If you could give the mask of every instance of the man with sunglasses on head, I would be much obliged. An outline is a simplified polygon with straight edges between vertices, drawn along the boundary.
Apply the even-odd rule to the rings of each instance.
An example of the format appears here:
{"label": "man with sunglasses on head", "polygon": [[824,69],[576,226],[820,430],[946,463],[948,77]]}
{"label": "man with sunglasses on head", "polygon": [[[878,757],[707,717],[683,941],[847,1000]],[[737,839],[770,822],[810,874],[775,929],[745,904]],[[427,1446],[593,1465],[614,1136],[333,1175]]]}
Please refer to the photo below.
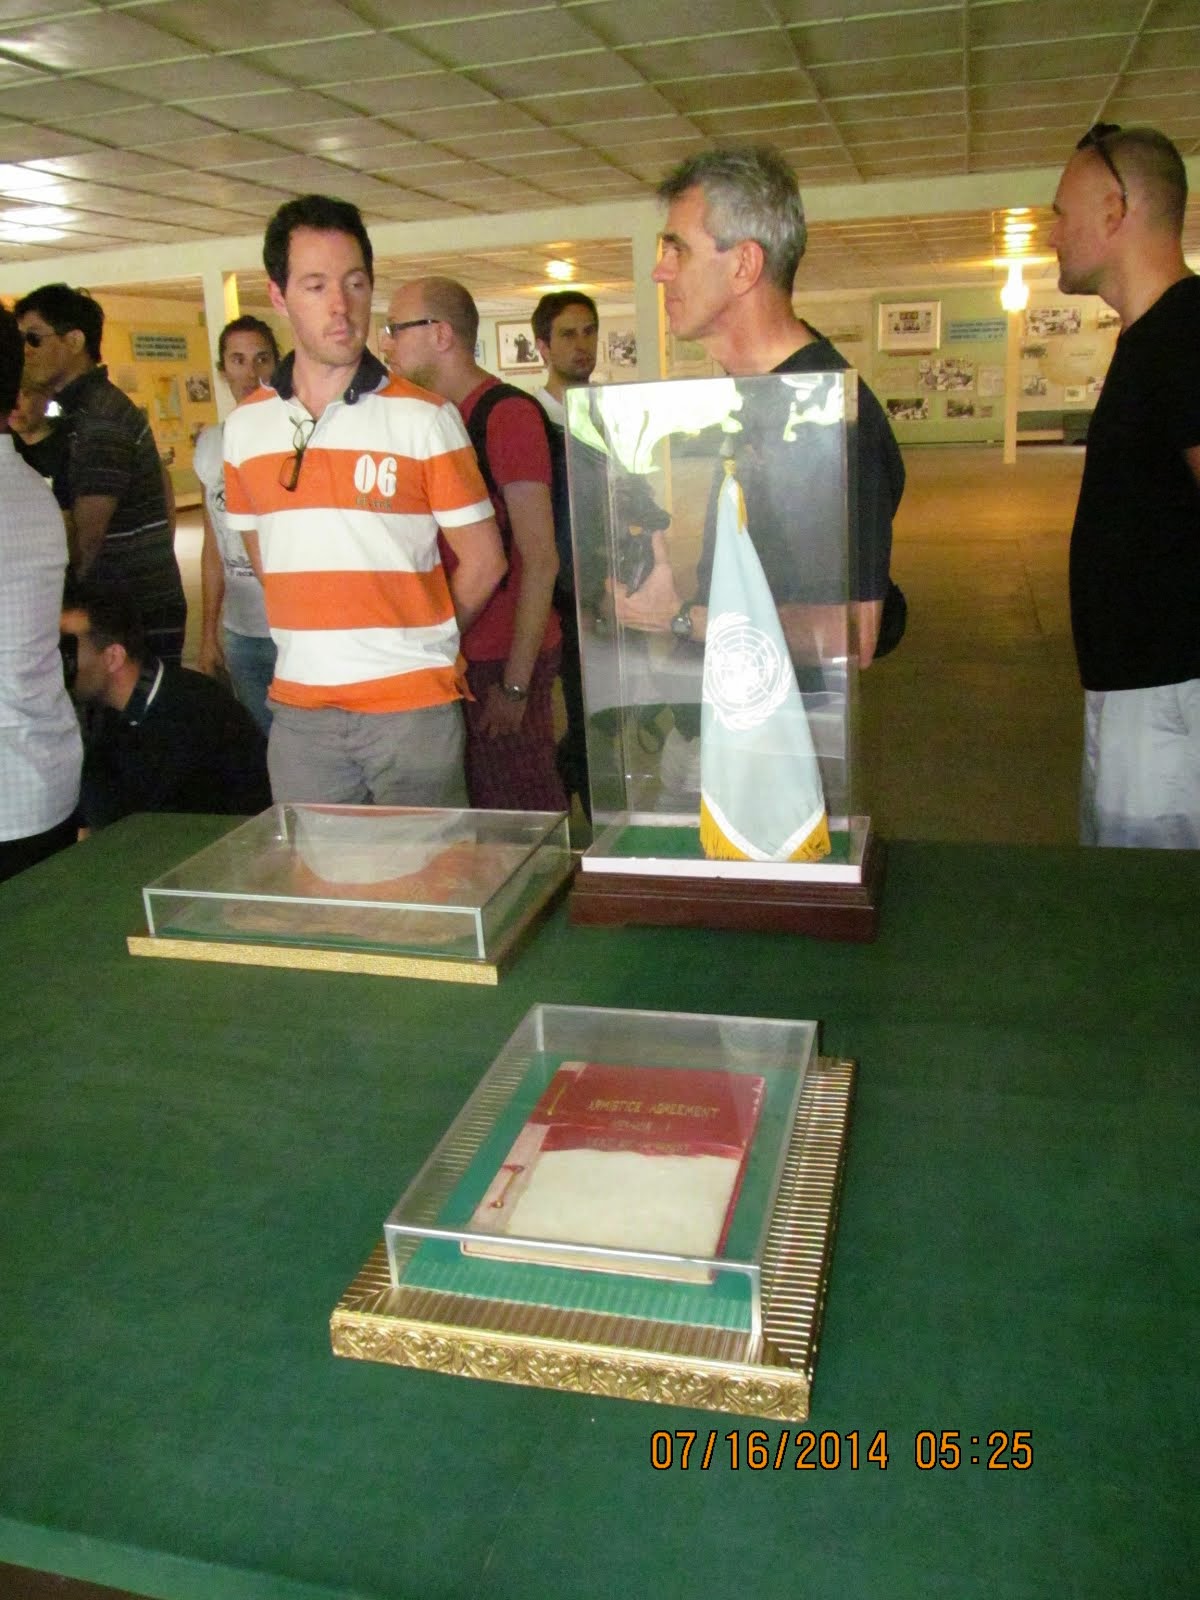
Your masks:
{"label": "man with sunglasses on head", "polygon": [[[240,532],[264,587],[267,615],[278,650],[268,755],[275,801],[435,805],[466,804],[458,641],[483,608],[506,569],[501,540],[468,437],[454,407],[390,373],[366,347],[373,287],[373,249],[355,205],[312,194],[283,204],[267,227],[263,248],[272,304],[290,322],[296,345],[272,377],[229,416],[224,431],[227,521]],[[449,577],[439,555],[439,529],[458,562]]]}
{"label": "man with sunglasses on head", "polygon": [[178,663],[182,658],[187,606],[172,538],[173,506],[168,502],[169,482],[146,416],[110,379],[100,360],[104,315],[100,304],[85,292],[62,283],[42,286],[19,300],[14,309],[25,345],[24,381],[57,397],[66,448],[52,485],[66,519],[73,576],[93,582],[121,582],[130,588],[151,648],[162,660]]}
{"label": "man with sunglasses on head", "polygon": [[1062,292],[1099,295],[1121,317],[1121,333],[1091,422],[1070,554],[1070,594],[1075,649],[1086,697],[1079,833],[1083,844],[1200,849],[1200,282],[1187,267],[1181,243],[1188,184],[1184,165],[1173,143],[1157,130],[1097,124],[1080,141],[1057,186],[1051,242],[1057,252]]}

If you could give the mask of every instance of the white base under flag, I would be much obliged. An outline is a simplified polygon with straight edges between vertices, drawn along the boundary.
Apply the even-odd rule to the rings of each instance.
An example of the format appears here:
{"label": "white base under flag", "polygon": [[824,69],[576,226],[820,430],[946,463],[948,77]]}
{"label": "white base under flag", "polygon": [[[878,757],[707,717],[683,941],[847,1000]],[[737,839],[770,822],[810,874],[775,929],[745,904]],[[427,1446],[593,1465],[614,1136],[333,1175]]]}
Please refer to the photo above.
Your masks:
{"label": "white base under flag", "polygon": [[714,555],[705,640],[701,727],[701,843],[707,857],[767,862],[816,861],[830,853],[830,842],[824,794],[810,728],[773,597],[747,528],[744,498],[729,461],[719,494]]}

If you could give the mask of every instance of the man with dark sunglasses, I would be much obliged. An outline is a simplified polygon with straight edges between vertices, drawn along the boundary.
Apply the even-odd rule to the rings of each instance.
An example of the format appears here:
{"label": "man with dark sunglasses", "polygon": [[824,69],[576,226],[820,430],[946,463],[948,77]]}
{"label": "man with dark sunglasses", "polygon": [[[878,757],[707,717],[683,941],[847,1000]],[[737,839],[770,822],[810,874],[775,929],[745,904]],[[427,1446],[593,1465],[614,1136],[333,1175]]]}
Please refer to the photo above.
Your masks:
{"label": "man with dark sunglasses", "polygon": [[1070,587],[1073,634],[1086,699],[1079,833],[1083,844],[1200,849],[1200,283],[1183,258],[1182,233],[1187,196],[1187,173],[1175,145],[1157,130],[1097,123],[1079,142],[1057,186],[1052,234],[1063,292],[1097,294],[1120,315],[1122,329],[1089,430],[1084,471],[1071,542]]}
{"label": "man with dark sunglasses", "polygon": [[84,291],[60,283],[44,285],[20,299],[14,307],[24,344],[24,381],[57,397],[65,446],[52,486],[66,517],[72,572],[93,582],[120,582],[131,590],[152,650],[163,660],[178,663],[182,657],[186,620],[186,601],[173,543],[169,485],[147,417],[109,378],[100,356],[104,317],[100,304]]}
{"label": "man with dark sunglasses", "polygon": [[[290,321],[296,348],[224,424],[226,521],[241,534],[264,589],[267,617],[278,652],[271,693],[270,774],[275,801],[452,806],[466,803],[462,690],[457,670],[460,636],[480,612],[506,569],[501,541],[465,429],[453,406],[395,377],[365,347],[371,316],[373,273],[372,246],[356,206],[316,194],[285,203],[268,224],[263,248],[272,305]],[[449,575],[439,555],[439,530],[458,562]]]}

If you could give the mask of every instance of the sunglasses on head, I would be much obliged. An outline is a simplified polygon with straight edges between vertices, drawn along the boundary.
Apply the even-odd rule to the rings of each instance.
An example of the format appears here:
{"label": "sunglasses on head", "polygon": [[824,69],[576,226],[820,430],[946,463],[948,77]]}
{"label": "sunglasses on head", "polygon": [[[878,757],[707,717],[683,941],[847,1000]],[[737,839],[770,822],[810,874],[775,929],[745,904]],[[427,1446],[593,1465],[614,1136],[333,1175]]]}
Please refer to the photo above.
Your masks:
{"label": "sunglasses on head", "polygon": [[1103,162],[1118,185],[1124,212],[1128,211],[1128,196],[1124,180],[1107,148],[1105,141],[1122,131],[1120,125],[1098,122],[1092,126],[1078,142],[1076,147],[1076,151],[1094,150]]}

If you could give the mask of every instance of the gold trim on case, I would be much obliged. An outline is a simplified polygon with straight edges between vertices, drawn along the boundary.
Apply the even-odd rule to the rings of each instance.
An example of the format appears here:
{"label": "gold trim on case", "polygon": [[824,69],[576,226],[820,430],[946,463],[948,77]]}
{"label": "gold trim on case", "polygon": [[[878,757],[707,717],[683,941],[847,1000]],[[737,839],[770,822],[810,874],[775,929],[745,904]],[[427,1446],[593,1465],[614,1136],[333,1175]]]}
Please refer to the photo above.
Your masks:
{"label": "gold trim on case", "polygon": [[417,978],[494,986],[499,982],[500,964],[322,948],[157,937],[145,934],[127,936],[127,946],[131,955],[290,969],[362,973],[379,976]]}
{"label": "gold trim on case", "polygon": [[479,1299],[420,1289],[392,1288],[385,1246],[381,1242],[335,1308],[330,1324],[335,1355],[511,1383],[790,1421],[806,1420],[829,1274],[855,1072],[854,1062],[819,1058],[802,1093],[769,1232],[764,1265],[764,1337],[761,1351],[747,1353],[745,1336],[722,1331]]}

